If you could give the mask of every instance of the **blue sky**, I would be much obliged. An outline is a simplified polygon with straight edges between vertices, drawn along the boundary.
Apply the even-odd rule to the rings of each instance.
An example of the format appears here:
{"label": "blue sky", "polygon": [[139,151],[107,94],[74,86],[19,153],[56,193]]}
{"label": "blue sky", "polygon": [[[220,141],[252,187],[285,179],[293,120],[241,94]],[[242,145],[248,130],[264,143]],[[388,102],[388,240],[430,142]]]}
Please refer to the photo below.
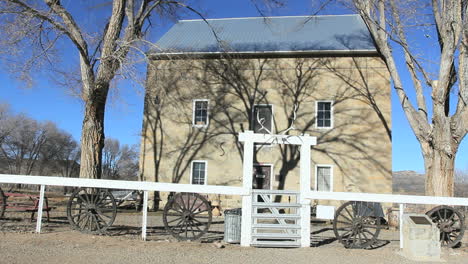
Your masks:
{"label": "blue sky", "polygon": [[[10,77],[6,69],[9,65],[1,65],[0,70],[0,102],[6,102],[10,104],[13,111],[25,113],[38,120],[50,120],[56,122],[59,127],[71,133],[79,141],[83,114],[82,101],[71,96],[68,90],[52,81],[50,74],[44,73],[37,74],[34,86],[30,88]],[[144,92],[143,87],[127,82],[120,82],[118,86],[118,91],[109,101],[106,109],[105,128],[106,137],[118,138],[122,144],[135,144],[139,142],[142,123],[143,101]],[[393,170],[409,170],[424,171],[424,166],[418,142],[410,128],[395,94],[392,88],[392,121],[393,143]],[[204,0],[194,6],[205,10],[206,17],[211,18],[242,17],[260,16],[251,1],[245,0],[230,1]],[[314,11],[309,1],[290,1],[286,7],[269,11],[270,15],[309,15]],[[456,168],[468,169],[468,143],[465,138],[460,147],[456,162]],[[174,21],[156,23],[151,33],[150,40],[154,41],[167,31]],[[84,16],[91,13],[76,9],[76,13],[84,18],[83,25],[87,27],[98,27],[97,18]],[[75,50],[66,48],[67,55],[64,64],[72,64],[77,62],[77,55]],[[343,14],[343,10],[335,8],[327,8],[320,14]],[[407,75],[401,75],[405,85],[413,85]],[[186,14],[184,18],[199,18],[193,14]],[[71,0],[62,2],[70,5],[74,4]],[[431,46],[425,50],[431,54]]]}

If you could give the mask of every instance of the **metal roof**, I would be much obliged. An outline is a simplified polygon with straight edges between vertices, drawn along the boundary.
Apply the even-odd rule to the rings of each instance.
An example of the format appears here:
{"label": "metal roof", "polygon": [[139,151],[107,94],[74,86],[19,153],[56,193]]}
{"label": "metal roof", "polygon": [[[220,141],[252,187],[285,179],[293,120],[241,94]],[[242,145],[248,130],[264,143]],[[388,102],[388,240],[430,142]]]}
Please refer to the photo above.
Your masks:
{"label": "metal roof", "polygon": [[155,43],[156,47],[149,53],[156,54],[209,54],[226,52],[233,53],[256,53],[321,52],[377,52],[369,31],[359,15],[329,15],[325,16],[301,16],[236,18],[196,20],[180,20],[165,34]]}

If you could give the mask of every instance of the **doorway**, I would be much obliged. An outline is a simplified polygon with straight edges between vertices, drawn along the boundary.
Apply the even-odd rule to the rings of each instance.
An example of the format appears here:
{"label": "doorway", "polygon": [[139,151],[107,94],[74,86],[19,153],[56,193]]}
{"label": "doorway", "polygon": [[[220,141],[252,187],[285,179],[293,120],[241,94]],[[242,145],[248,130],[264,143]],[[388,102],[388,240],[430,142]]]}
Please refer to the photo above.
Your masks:
{"label": "doorway", "polygon": [[271,182],[273,171],[273,165],[271,164],[254,164],[253,167],[253,181],[252,188],[255,189],[262,189],[271,190],[272,188],[272,182]]}

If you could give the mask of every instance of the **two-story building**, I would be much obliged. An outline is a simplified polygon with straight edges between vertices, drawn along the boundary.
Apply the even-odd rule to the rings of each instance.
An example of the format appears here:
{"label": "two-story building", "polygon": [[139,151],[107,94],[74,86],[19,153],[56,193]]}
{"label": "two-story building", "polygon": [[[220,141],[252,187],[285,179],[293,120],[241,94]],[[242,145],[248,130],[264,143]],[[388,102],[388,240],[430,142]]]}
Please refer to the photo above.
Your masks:
{"label": "two-story building", "polygon": [[[237,133],[248,130],[263,133],[299,135],[305,133],[318,137],[311,153],[311,188],[322,191],[342,191],[392,193],[391,161],[391,107],[389,74],[366,26],[358,15],[267,17],[194,20],[180,20],[156,42],[148,65],[140,162],[141,180],[150,181],[235,186],[241,186],[243,149]],[[300,151],[294,145],[255,145],[253,188],[298,190]],[[240,196],[214,195],[210,199],[220,201],[223,208],[239,207]]]}

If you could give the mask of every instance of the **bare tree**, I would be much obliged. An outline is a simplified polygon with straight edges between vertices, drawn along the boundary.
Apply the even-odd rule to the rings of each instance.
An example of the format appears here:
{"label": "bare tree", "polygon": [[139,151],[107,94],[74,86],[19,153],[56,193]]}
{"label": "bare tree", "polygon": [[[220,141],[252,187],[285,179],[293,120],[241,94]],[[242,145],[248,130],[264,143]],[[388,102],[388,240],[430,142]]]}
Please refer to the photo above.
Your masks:
{"label": "bare tree", "polygon": [[108,179],[135,180],[137,179],[138,169],[138,151],[135,146],[131,146],[125,145],[121,146],[119,141],[108,137],[105,141],[105,145],[103,151],[103,169],[102,167],[103,178]]}
{"label": "bare tree", "polygon": [[12,128],[10,134],[5,139],[3,143],[0,147],[2,158],[8,167],[8,172],[14,174],[21,174],[30,175],[39,158],[41,150],[47,139],[47,130],[46,125],[38,123],[38,122],[24,115],[18,115],[11,118],[7,126]]}
{"label": "bare tree", "polygon": [[[468,2],[461,0],[450,1],[440,0],[427,1],[371,0],[353,0],[354,6],[367,25],[383,58],[390,73],[396,93],[411,127],[420,144],[425,164],[426,180],[426,195],[453,196],[454,192],[454,162],[460,143],[468,131],[468,21]],[[402,81],[401,75],[403,71],[397,64],[398,57],[402,52],[407,73],[411,77],[412,85],[405,85]],[[429,62],[424,54],[434,45],[434,51],[440,51],[433,63]],[[451,95],[455,95],[457,99],[455,110],[451,111]],[[421,51],[417,49],[417,44],[424,41],[432,41],[428,44],[424,43],[425,50]],[[415,103],[409,99],[411,88],[415,95]],[[425,89],[431,90],[430,99],[426,98]]]}
{"label": "bare tree", "polygon": [[[81,138],[81,163],[80,178],[101,178],[102,151],[104,144],[104,117],[105,107],[111,83],[116,76],[126,74],[127,58],[132,51],[142,51],[142,44],[147,42],[143,40],[147,33],[148,27],[152,25],[149,17],[160,14],[173,16],[182,9],[200,14],[182,1],[130,0],[116,0],[96,4],[100,7],[112,6],[110,10],[96,12],[96,5],[87,12],[95,12],[93,17],[105,17],[101,32],[88,32],[71,9],[58,0],[29,1],[25,0],[0,0],[0,24],[4,50],[9,52],[16,51],[16,55],[27,58],[26,62],[21,64],[19,77],[28,80],[28,71],[39,65],[53,65],[56,49],[59,42],[70,47],[78,53],[80,78],[77,80],[81,86],[81,96],[84,101],[84,115]],[[17,50],[7,49],[11,47]]]}

